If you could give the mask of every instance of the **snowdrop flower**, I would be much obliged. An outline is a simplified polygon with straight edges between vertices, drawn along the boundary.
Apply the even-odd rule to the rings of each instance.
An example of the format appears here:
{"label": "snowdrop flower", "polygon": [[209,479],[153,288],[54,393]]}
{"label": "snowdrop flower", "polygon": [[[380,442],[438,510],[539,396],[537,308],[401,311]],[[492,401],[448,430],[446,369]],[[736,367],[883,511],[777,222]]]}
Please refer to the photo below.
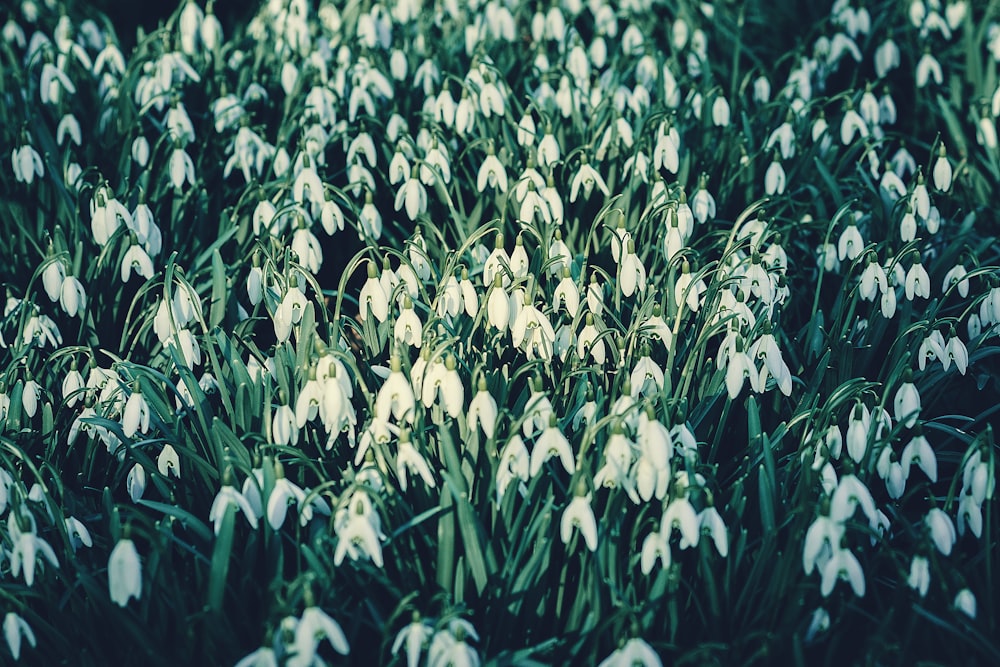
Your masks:
{"label": "snowdrop flower", "polygon": [[957,539],[955,527],[950,518],[944,511],[934,506],[925,516],[924,521],[932,540],[939,552],[946,556],[950,555],[953,546]]}
{"label": "snowdrop flower", "polygon": [[233,486],[233,473],[231,467],[227,467],[222,478],[222,485],[213,503],[209,513],[209,521],[213,521],[216,535],[220,532],[223,520],[229,508],[233,507],[242,512],[250,526],[256,530],[258,517],[244,495]]}
{"label": "snowdrop flower", "polygon": [[8,515],[7,528],[11,546],[7,554],[10,564],[10,573],[15,578],[22,574],[26,585],[30,587],[34,584],[36,566],[39,558],[43,558],[55,568],[59,567],[58,559],[54,551],[47,541],[37,536],[37,525],[34,516],[23,505],[19,507],[11,507]]}
{"label": "snowdrop flower", "polygon": [[186,182],[193,187],[196,181],[195,167],[192,158],[178,142],[174,147],[169,160],[169,174],[171,183],[175,189],[180,190]]}
{"label": "snowdrop flower", "polygon": [[582,156],[580,165],[571,183],[570,202],[575,202],[579,195],[582,186],[584,198],[589,199],[595,187],[601,191],[606,198],[609,194],[609,190],[604,180],[601,176],[590,164],[586,156]]}
{"label": "snowdrop flower", "polygon": [[648,575],[652,570],[655,563],[659,560],[664,571],[670,567],[672,560],[672,556],[669,543],[669,532],[664,532],[661,525],[661,531],[654,531],[649,534],[644,539],[641,551],[640,564],[641,570],[644,575]]}
{"label": "snowdrop flower", "polygon": [[140,558],[126,526],[122,537],[116,544],[110,555],[108,566],[109,591],[112,601],[122,607],[126,607],[131,598],[140,599],[142,592],[142,571]]}
{"label": "snowdrop flower", "polygon": [[31,185],[36,177],[40,179],[44,174],[44,167],[41,157],[35,148],[27,143],[27,137],[22,138],[23,144],[19,147],[14,149],[11,156],[13,171],[16,181]]}
{"label": "snowdrop flower", "polygon": [[702,174],[699,179],[699,186],[695,193],[692,202],[692,210],[695,218],[700,223],[704,224],[706,220],[714,218],[716,213],[716,204],[714,198],[707,190],[707,176]]}
{"label": "snowdrop flower", "polygon": [[171,475],[180,479],[180,463],[179,456],[174,447],[169,444],[165,444],[157,458],[157,468],[160,474],[165,478]]}
{"label": "snowdrop flower", "polygon": [[821,572],[835,551],[839,548],[845,533],[845,528],[843,522],[833,520],[827,515],[821,513],[814,520],[806,532],[803,549],[803,567],[805,575],[810,575],[817,567]]}
{"label": "snowdrop flower", "polygon": [[919,296],[925,298],[930,298],[930,280],[926,270],[923,266],[918,255],[916,255],[916,259],[907,272],[904,286],[907,299],[912,301],[914,297]]}
{"label": "snowdrop flower", "polygon": [[916,464],[927,476],[931,482],[937,482],[937,462],[935,452],[917,424],[915,428],[915,435],[904,448],[901,457],[901,463],[904,475],[908,478],[911,465]]}
{"label": "snowdrop flower", "polygon": [[885,78],[890,71],[900,66],[900,52],[898,47],[890,34],[877,48],[875,52],[875,67],[876,75],[881,79]]}
{"label": "snowdrop flower", "polygon": [[470,667],[480,667],[480,660],[478,654],[466,641],[467,636],[478,641],[478,636],[472,625],[463,619],[455,619],[449,622],[447,630],[438,630],[432,639],[428,654],[428,664],[433,666]]}
{"label": "snowdrop flower", "polygon": [[969,588],[964,588],[957,593],[953,603],[955,609],[962,612],[971,619],[975,619],[977,610],[977,606],[976,597]]}
{"label": "snowdrop flower", "polygon": [[403,420],[412,424],[415,418],[415,412],[416,400],[414,394],[414,390],[409,381],[402,372],[402,363],[398,357],[394,356],[390,360],[390,373],[385,382],[380,389],[375,402],[375,415],[381,419],[387,420],[391,415],[397,422]]}
{"label": "snowdrop flower", "polygon": [[11,610],[5,614],[3,625],[3,632],[8,647],[15,661],[19,660],[22,646],[22,640],[26,640],[31,647],[36,647],[36,638],[32,629],[28,624],[21,616]]}
{"label": "snowdrop flower", "polygon": [[384,563],[381,548],[380,539],[385,539],[380,530],[380,520],[372,505],[367,493],[363,491],[357,491],[351,497],[348,503],[337,511],[334,521],[334,527],[338,540],[334,555],[334,565],[341,565],[345,556],[349,555],[353,561],[363,557],[369,559],[378,567],[382,567]]}
{"label": "snowdrop flower", "polygon": [[531,301],[529,296],[525,294],[524,303],[511,326],[511,335],[514,346],[523,350],[529,359],[539,358],[548,360],[552,357],[555,332],[547,316],[537,309]]}
{"label": "snowdrop flower", "polygon": [[587,492],[586,485],[581,478],[577,484],[577,488],[573,499],[567,507],[562,516],[560,526],[560,535],[564,544],[568,545],[574,529],[578,529],[582,536],[588,549],[593,553],[597,547],[597,527],[591,504],[591,494]]}
{"label": "snowdrop flower", "polygon": [[427,644],[433,633],[433,627],[427,622],[422,620],[420,614],[414,610],[411,622],[396,635],[390,652],[396,655],[405,644],[406,652],[407,667],[419,667],[420,658],[423,648]]}
{"label": "snowdrop flower", "polygon": [[957,264],[950,269],[945,275],[942,286],[942,291],[945,292],[954,287],[962,298],[968,297],[970,283],[967,277],[967,271],[963,264]]}
{"label": "snowdrop flower", "polygon": [[913,558],[907,582],[908,586],[919,593],[922,598],[926,597],[930,583],[930,572],[929,561],[925,557],[917,555]]}
{"label": "snowdrop flower", "polygon": [[322,640],[326,639],[334,650],[342,655],[349,655],[350,648],[345,635],[339,624],[323,610],[314,603],[312,592],[305,594],[306,606],[301,617],[295,627],[294,648],[291,652],[286,664],[290,667],[309,667],[315,664],[317,659],[316,653]]}
{"label": "snowdrop flower", "polygon": [[953,331],[946,344],[942,361],[945,371],[949,368],[951,363],[954,362],[956,368],[961,375],[965,375],[968,367],[969,361],[968,351],[963,341]]}
{"label": "snowdrop flower", "polygon": [[897,421],[904,424],[907,428],[911,428],[916,424],[921,408],[920,395],[912,381],[912,372],[908,368],[903,375],[903,381],[896,393],[894,399],[894,414]]}
{"label": "snowdrop flower", "polygon": [[470,430],[474,430],[477,426],[481,427],[485,435],[489,438],[494,437],[498,413],[498,407],[495,400],[488,390],[485,376],[480,376],[477,383],[477,392],[470,403],[467,420]]}
{"label": "snowdrop flower", "polygon": [[417,450],[411,441],[408,429],[403,428],[400,432],[396,460],[397,476],[399,480],[400,488],[404,493],[407,489],[407,473],[419,475],[427,487],[434,488],[436,483],[430,468],[426,460]]}
{"label": "snowdrop flower", "polygon": [[525,482],[530,478],[531,457],[520,435],[513,433],[500,453],[496,478],[497,502],[499,504],[511,482],[515,479]]}
{"label": "snowdrop flower", "polygon": [[846,474],[840,479],[831,499],[831,517],[834,521],[845,522],[853,516],[859,506],[873,526],[878,524],[878,518],[874,501],[868,488],[859,478],[852,474]]}
{"label": "snowdrop flower", "polygon": [[953,171],[950,163],[947,158],[946,149],[943,143],[940,143],[938,149],[938,156],[933,167],[932,176],[935,187],[940,191],[945,192],[949,190],[952,182],[952,175]]}
{"label": "snowdrop flower", "polygon": [[849,100],[841,123],[840,134],[841,141],[844,146],[848,145],[853,141],[856,134],[863,139],[868,137],[869,133],[868,127],[864,120],[853,107],[854,106]]}
{"label": "snowdrop flower", "polygon": [[857,558],[850,549],[838,547],[822,569],[821,594],[825,597],[829,596],[838,580],[843,580],[849,582],[855,595],[863,598],[866,589],[863,570]]}
{"label": "snowdrop flower", "polygon": [[559,457],[561,463],[566,472],[572,474],[574,467],[573,452],[569,442],[558,427],[558,421],[553,413],[550,417],[548,426],[537,439],[531,453],[530,462],[530,474],[532,478],[537,477],[544,463],[554,455]]}
{"label": "snowdrop flower", "polygon": [[505,168],[496,156],[492,141],[487,148],[487,154],[479,170],[477,178],[477,190],[481,193],[486,189],[487,185],[495,189],[500,193],[506,192],[508,187],[507,175]]}
{"label": "snowdrop flower", "polygon": [[621,644],[619,648],[601,662],[598,667],[662,667],[662,662],[659,657],[649,644],[640,638],[634,637]]}
{"label": "snowdrop flower", "polygon": [[369,262],[367,269],[368,278],[362,287],[358,298],[359,304],[358,320],[362,322],[367,318],[370,312],[379,322],[384,322],[389,316],[389,297],[378,278],[378,270],[374,263]]}
{"label": "snowdrop flower", "polygon": [[939,87],[943,81],[943,76],[941,67],[936,58],[932,55],[928,48],[923,54],[917,64],[915,77],[917,88],[924,88],[931,78]]}

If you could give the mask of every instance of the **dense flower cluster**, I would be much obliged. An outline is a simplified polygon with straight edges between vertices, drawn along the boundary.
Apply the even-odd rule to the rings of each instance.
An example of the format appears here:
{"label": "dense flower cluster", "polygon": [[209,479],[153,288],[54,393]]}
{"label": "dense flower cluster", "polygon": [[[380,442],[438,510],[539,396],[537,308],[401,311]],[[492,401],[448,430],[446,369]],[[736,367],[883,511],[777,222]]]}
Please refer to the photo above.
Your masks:
{"label": "dense flower cluster", "polygon": [[[0,248],[11,264],[0,336],[0,596],[8,603],[3,632],[11,655],[57,659],[78,642],[83,661],[113,663],[165,619],[192,629],[156,657],[254,665],[316,665],[346,655],[410,665],[478,665],[482,659],[657,665],[712,654],[727,664],[791,650],[881,651],[881,643],[843,648],[837,637],[871,616],[886,616],[885,636],[928,620],[986,657],[999,651],[975,628],[996,621],[990,593],[996,524],[994,402],[1000,376],[989,360],[1000,348],[1000,278],[993,215],[998,169],[1000,18],[961,0],[860,5],[836,0],[803,47],[785,56],[751,42],[768,18],[741,4],[602,0],[348,3],[268,0],[230,36],[209,4],[184,0],[171,18],[126,55],[104,17],[70,15],[54,2],[23,1],[3,24],[3,130],[12,161],[0,179],[12,197],[1,209],[17,230]],[[74,628],[70,617],[97,612],[125,620],[121,645]]]}

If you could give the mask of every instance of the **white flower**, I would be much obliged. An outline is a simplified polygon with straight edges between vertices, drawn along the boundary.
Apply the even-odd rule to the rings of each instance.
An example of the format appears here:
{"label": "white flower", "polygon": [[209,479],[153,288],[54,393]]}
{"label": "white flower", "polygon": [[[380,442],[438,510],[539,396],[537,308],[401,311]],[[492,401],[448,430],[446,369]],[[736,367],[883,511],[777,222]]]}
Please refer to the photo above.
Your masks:
{"label": "white flower", "polygon": [[897,391],[894,398],[894,415],[896,420],[904,424],[908,428],[912,428],[918,419],[921,408],[920,394],[911,380],[911,374],[908,373],[903,376],[903,382]]}
{"label": "white flower", "polygon": [[157,467],[160,474],[165,477],[172,475],[180,479],[180,462],[178,454],[171,444],[165,444],[157,458]]}
{"label": "white flower", "polygon": [[[36,535],[37,528],[34,516],[29,512],[25,512],[23,508],[11,507],[7,522],[7,530],[10,540],[11,546],[7,554],[10,564],[10,572],[12,576],[16,577],[23,573],[24,581],[29,587],[33,585],[35,576],[35,568],[38,563],[38,557],[42,557],[50,563],[53,567],[58,568],[59,564],[56,554],[49,543]],[[22,530],[22,521],[25,525]]]}
{"label": "white flower", "polygon": [[837,256],[840,261],[848,260],[853,261],[859,256],[864,248],[864,243],[853,217],[840,236],[837,247]]}
{"label": "white flower", "polygon": [[912,301],[914,297],[919,296],[925,298],[930,298],[930,280],[926,270],[919,260],[913,263],[906,275],[905,282],[905,294],[908,300]]}
{"label": "white flower", "polygon": [[394,356],[390,361],[390,373],[385,382],[380,389],[375,402],[375,416],[387,420],[390,415],[397,421],[404,420],[411,424],[415,417],[416,400],[414,394],[414,389],[402,371],[402,366],[400,360]]}
{"label": "white flower", "polygon": [[507,191],[508,184],[506,170],[495,154],[491,145],[483,162],[479,170],[477,178],[477,189],[480,193],[484,191],[488,185],[496,189],[498,192],[503,193]]}
{"label": "white flower", "polygon": [[580,166],[571,183],[570,202],[575,202],[579,196],[581,187],[583,188],[583,194],[585,199],[589,199],[592,192],[595,186],[603,193],[606,198],[609,194],[609,190],[602,176],[589,163],[585,155],[581,160]]}
{"label": "white flower", "polygon": [[908,586],[918,592],[922,598],[926,596],[929,589],[930,581],[930,571],[928,559],[918,555],[913,558],[907,582]]}
{"label": "white flower", "polygon": [[857,597],[863,597],[866,589],[863,571],[859,562],[851,550],[838,547],[822,569],[821,593],[824,597],[828,597],[832,591],[838,579],[848,581]]}
{"label": "white flower", "polygon": [[171,183],[175,189],[181,189],[185,182],[192,186],[195,185],[196,180],[195,167],[192,159],[188,153],[178,145],[174,149],[171,154],[169,162],[169,174]]}
{"label": "white flower", "polygon": [[933,449],[926,438],[922,433],[917,433],[905,447],[901,456],[901,463],[905,477],[909,477],[910,467],[914,463],[923,470],[931,482],[937,482],[937,460]]}
{"label": "white flower", "polygon": [[556,416],[551,414],[548,426],[537,439],[532,450],[530,460],[530,477],[535,478],[541,470],[544,463],[554,455],[558,456],[566,472],[572,474],[574,467],[574,458],[572,449],[569,442],[558,427]]}
{"label": "white flower", "polygon": [[868,488],[859,478],[852,474],[846,474],[840,479],[831,501],[831,519],[840,522],[845,522],[855,514],[856,509],[860,506],[863,512],[869,520],[869,524],[873,526],[877,525],[879,520],[874,501]]}
{"label": "white flower", "polygon": [[153,277],[154,271],[151,259],[144,249],[137,243],[132,243],[129,248],[123,256],[120,271],[121,281],[126,284],[131,278],[133,271],[139,276],[148,280]]}
{"label": "white flower", "polygon": [[950,163],[947,159],[945,145],[941,143],[938,150],[938,156],[933,168],[932,176],[935,187],[940,191],[945,192],[949,190],[952,182],[952,177],[953,171]]}
{"label": "white flower", "polygon": [[110,554],[108,566],[109,590],[111,599],[120,606],[125,607],[131,598],[140,599],[142,592],[142,570],[139,555],[132,540],[128,536],[127,530],[125,536],[119,540]]}
{"label": "white flower", "polygon": [[658,559],[661,563],[661,567],[665,570],[669,568],[672,561],[672,556],[668,539],[669,532],[655,531],[647,535],[643,542],[640,563],[643,574],[648,575]]}
{"label": "white flower", "polygon": [[223,477],[223,484],[215,498],[209,513],[209,521],[214,522],[216,536],[221,529],[222,523],[226,513],[231,506],[241,511],[252,528],[257,529],[257,516],[245,496],[232,485],[232,473],[228,468]]}
{"label": "white flower", "polygon": [[467,420],[470,430],[474,430],[477,426],[481,427],[485,435],[490,439],[494,436],[498,414],[498,407],[496,401],[487,389],[485,378],[480,377],[477,392],[470,403]]}
{"label": "white flower", "polygon": [[977,612],[977,604],[976,597],[969,588],[964,588],[957,593],[952,605],[971,619],[975,619]]}
{"label": "white flower", "polygon": [[662,667],[662,662],[659,657],[649,644],[640,638],[631,638],[622,645],[600,663],[598,667]]}
{"label": "white flower", "polygon": [[687,497],[683,496],[671,501],[664,511],[661,520],[661,531],[667,540],[675,529],[680,533],[681,537],[679,545],[682,549],[697,546],[701,532],[700,522],[694,509]]}
{"label": "white flower", "polygon": [[773,159],[768,168],[765,175],[765,191],[768,196],[781,195],[785,192],[786,179],[786,175],[782,165],[775,154],[775,159]]}
{"label": "white flower", "polygon": [[32,647],[36,647],[36,638],[31,627],[27,623],[21,616],[11,610],[5,614],[3,625],[3,631],[6,642],[14,660],[19,660],[21,651],[22,639],[26,640]]}
{"label": "white flower", "polygon": [[917,63],[915,79],[917,87],[924,88],[932,77],[936,85],[941,85],[943,81],[943,75],[941,67],[936,58],[931,53],[927,49]]}
{"label": "white flower", "polygon": [[588,549],[592,552],[597,549],[597,525],[590,502],[591,494],[580,495],[578,490],[577,494],[569,504],[563,514],[560,526],[560,535],[563,543],[568,545],[574,528],[578,528],[584,539]]}
{"label": "white flower", "polygon": [[427,462],[410,441],[408,430],[403,429],[400,435],[396,457],[396,465],[400,488],[404,493],[407,489],[407,472],[419,475],[427,486],[432,488],[437,485]]}
{"label": "white flower", "polygon": [[316,664],[316,653],[321,640],[327,639],[334,650],[342,655],[349,655],[350,649],[346,637],[338,623],[318,606],[309,605],[304,610],[301,618],[295,626],[294,649],[287,662],[288,667],[309,667]]}
{"label": "white flower", "polygon": [[391,649],[391,653],[397,654],[405,642],[406,650],[407,667],[419,667],[421,652],[433,633],[433,626],[422,620],[419,612],[414,612],[410,623],[401,630],[396,636]]}
{"label": "white flower", "polygon": [[934,507],[927,514],[923,520],[928,529],[933,542],[939,551],[946,556],[950,555],[953,546],[957,539],[956,529],[949,516],[941,508]]}

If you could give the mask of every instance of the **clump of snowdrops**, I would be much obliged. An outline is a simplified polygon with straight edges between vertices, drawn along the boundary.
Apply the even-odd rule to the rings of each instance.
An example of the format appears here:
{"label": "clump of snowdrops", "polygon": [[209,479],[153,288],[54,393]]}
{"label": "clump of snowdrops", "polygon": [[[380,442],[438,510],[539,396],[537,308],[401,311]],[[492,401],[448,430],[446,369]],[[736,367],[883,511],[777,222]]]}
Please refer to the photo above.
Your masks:
{"label": "clump of snowdrops", "polygon": [[0,46],[3,150],[0,256],[6,302],[0,328],[0,580],[6,658],[30,663],[308,665],[356,661],[374,664],[810,664],[816,660],[996,663],[998,531],[995,485],[1000,305],[997,228],[1000,17],[994,2],[835,2],[795,41],[773,28],[796,3],[658,2],[320,2],[268,0],[245,25],[222,27],[210,3],[183,0],[171,18],[124,53],[112,21],[80,4],[25,0],[2,17]]}

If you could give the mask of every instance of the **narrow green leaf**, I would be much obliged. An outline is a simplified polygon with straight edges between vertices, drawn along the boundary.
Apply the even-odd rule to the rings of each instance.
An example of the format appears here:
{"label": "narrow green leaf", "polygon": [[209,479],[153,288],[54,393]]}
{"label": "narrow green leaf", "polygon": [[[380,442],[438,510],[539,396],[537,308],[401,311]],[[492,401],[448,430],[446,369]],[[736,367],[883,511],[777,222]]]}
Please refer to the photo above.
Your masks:
{"label": "narrow green leaf", "polygon": [[231,551],[232,549],[236,507],[231,503],[228,504],[217,535],[212,557],[208,587],[207,606],[214,611],[221,611],[230,562]]}

